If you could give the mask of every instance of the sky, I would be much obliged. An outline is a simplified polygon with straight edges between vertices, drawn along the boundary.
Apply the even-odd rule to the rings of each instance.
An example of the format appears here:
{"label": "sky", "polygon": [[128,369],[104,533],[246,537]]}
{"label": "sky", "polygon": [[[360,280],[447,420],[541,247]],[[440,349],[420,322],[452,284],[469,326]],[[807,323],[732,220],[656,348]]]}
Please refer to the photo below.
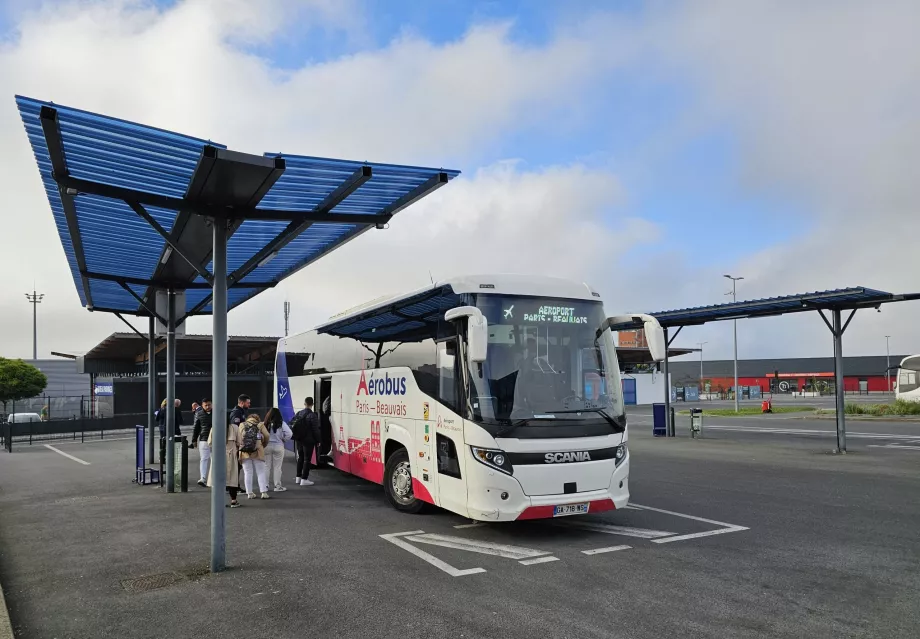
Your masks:
{"label": "sky", "polygon": [[[23,295],[34,287],[46,296],[39,308],[39,354],[84,352],[124,325],[115,317],[82,309],[13,97],[25,95],[206,138],[252,154],[268,151],[456,168],[462,176],[394,218],[388,229],[366,234],[229,314],[230,334],[282,335],[284,300],[292,302],[291,331],[304,331],[346,307],[459,274],[505,272],[556,275],[589,282],[602,293],[608,313],[648,312],[725,302],[729,274],[740,276],[739,300],[860,285],[897,293],[920,292],[920,278],[909,260],[920,232],[920,38],[920,4],[914,0],[612,2],[360,0],[0,0],[0,217],[5,245],[0,255],[0,357],[31,357],[32,309]],[[832,336],[815,313],[739,322],[739,358],[831,356]],[[920,352],[920,301],[858,312],[843,340],[847,355],[884,354],[888,334],[892,353]],[[724,322],[684,329],[674,345],[692,347],[703,341],[705,359],[732,357],[732,325]],[[191,318],[189,332],[210,333],[210,318]]]}

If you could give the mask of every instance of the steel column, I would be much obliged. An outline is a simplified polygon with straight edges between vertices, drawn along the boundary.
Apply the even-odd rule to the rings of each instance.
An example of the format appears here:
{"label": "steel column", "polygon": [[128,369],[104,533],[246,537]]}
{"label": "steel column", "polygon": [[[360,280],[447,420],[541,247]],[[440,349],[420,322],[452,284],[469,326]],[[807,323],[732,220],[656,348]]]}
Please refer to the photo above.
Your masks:
{"label": "steel column", "polygon": [[670,437],[674,435],[670,414],[671,406],[671,391],[669,373],[669,366],[668,347],[669,343],[668,334],[668,327],[663,328],[665,348],[665,355],[662,368],[663,369],[665,393],[665,414],[666,436]]}
{"label": "steel column", "polygon": [[226,442],[226,433],[228,425],[227,376],[227,222],[216,218],[213,223],[213,237],[212,270],[213,274],[212,333],[212,398],[213,410],[211,476],[211,541],[210,572],[221,572],[226,566],[225,494],[227,465]]}
{"label": "steel column", "polygon": [[157,378],[155,361],[156,359],[156,349],[155,338],[156,320],[152,315],[149,319],[148,350],[148,464],[156,464],[155,453],[156,448],[155,441],[156,420],[154,414],[156,409],[157,393]]}
{"label": "steel column", "polygon": [[840,309],[835,309],[832,316],[833,326],[832,331],[834,339],[834,359],[836,394],[836,416],[837,438],[837,452],[846,453],[845,403],[843,366],[842,357],[842,336],[845,328],[841,323],[841,313]]}
{"label": "steel column", "polygon": [[175,436],[175,387],[176,349],[175,332],[176,328],[175,293],[174,289],[169,289],[167,297],[167,360],[166,383],[166,486],[169,493],[175,492],[175,479],[174,475],[175,461],[175,450],[173,441]]}

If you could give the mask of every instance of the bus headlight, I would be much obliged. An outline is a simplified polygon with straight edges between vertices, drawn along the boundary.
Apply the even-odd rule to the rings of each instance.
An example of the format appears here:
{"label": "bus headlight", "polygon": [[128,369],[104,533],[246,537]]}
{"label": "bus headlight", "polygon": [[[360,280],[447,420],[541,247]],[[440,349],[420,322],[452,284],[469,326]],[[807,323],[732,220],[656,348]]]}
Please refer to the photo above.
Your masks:
{"label": "bus headlight", "polygon": [[626,457],[627,453],[627,446],[625,442],[616,448],[615,453],[615,462],[617,466],[621,464]]}
{"label": "bus headlight", "polygon": [[493,449],[488,449],[471,446],[470,448],[474,458],[481,463],[489,467],[509,475],[513,475],[513,469],[504,451]]}

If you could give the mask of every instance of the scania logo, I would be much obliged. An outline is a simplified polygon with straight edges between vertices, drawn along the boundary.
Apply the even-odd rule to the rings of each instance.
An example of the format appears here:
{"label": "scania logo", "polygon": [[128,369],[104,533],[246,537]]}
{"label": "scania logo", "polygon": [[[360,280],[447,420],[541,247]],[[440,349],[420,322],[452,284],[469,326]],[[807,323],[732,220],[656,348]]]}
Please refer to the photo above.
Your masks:
{"label": "scania logo", "polygon": [[591,461],[590,453],[586,451],[580,451],[578,452],[567,452],[547,453],[544,458],[546,463],[550,464],[555,463],[565,463]]}

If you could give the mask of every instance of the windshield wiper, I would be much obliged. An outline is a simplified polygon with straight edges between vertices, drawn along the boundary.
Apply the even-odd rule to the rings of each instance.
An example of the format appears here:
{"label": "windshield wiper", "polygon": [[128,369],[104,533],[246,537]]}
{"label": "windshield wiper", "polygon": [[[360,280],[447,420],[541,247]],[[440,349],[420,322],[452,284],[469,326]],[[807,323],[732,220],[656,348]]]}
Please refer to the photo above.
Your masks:
{"label": "windshield wiper", "polygon": [[525,425],[529,424],[532,420],[531,418],[525,418],[510,423],[502,428],[497,430],[493,437],[497,438],[518,428]]}
{"label": "windshield wiper", "polygon": [[559,411],[554,411],[555,414],[588,413],[595,413],[600,415],[612,426],[614,426],[618,433],[623,431],[623,427],[617,420],[606,413],[605,408],[593,408],[575,409]]}

